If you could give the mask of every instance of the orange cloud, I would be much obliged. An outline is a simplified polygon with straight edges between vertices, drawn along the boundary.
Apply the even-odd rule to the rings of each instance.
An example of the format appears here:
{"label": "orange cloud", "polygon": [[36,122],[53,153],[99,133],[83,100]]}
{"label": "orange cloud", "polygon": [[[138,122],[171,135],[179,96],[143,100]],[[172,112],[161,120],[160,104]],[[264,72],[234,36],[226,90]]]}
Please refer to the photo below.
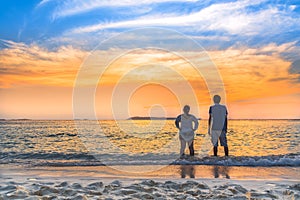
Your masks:
{"label": "orange cloud", "polygon": [[20,85],[44,85],[67,86],[72,86],[79,67],[83,59],[86,55],[86,52],[74,48],[70,46],[63,46],[55,51],[50,51],[46,49],[42,48],[35,44],[30,45],[26,45],[22,43],[17,43],[9,41],[5,41],[9,48],[5,48],[0,51],[0,80],[1,78],[0,87],[3,88],[7,88]]}
{"label": "orange cloud", "polygon": [[[1,117],[9,116],[13,117],[17,116],[38,117],[56,116],[62,113],[65,118],[72,118],[72,89],[78,70],[88,52],[74,48],[70,46],[61,47],[54,51],[50,51],[35,44],[28,45],[6,41],[8,48],[0,50],[0,73]],[[292,42],[278,46],[272,44],[256,49],[246,48],[231,48],[220,51],[208,51],[209,55],[218,68],[223,80],[227,95],[227,101],[231,118],[298,118],[300,114],[295,107],[300,99],[300,83],[291,80],[299,80],[299,74],[289,74],[290,62],[281,58],[280,54],[294,48]],[[79,84],[92,85],[100,79],[96,93],[96,100],[101,99],[102,105],[95,105],[104,118],[111,118],[111,101],[112,93],[116,84],[122,84],[127,87],[143,82],[154,82],[176,88],[175,94],[183,98],[182,103],[188,103],[192,97],[191,92],[186,92],[184,84],[190,85],[199,103],[201,117],[206,118],[208,107],[211,101],[205,80],[186,59],[171,52],[152,49],[139,49],[123,55],[110,64],[101,77],[99,77],[99,69],[104,63],[122,52],[120,49],[112,49],[105,51],[99,51],[95,53],[101,55],[101,58],[96,56],[86,63],[91,68],[84,72],[84,80]],[[162,102],[172,115],[180,109],[177,103],[173,100],[168,103],[167,99],[173,99],[170,95],[157,95],[157,101]],[[145,96],[145,107],[141,106],[143,97],[147,92],[138,93],[143,95],[139,97],[135,96],[140,108],[134,108],[132,102],[130,106],[134,111],[134,116],[144,112],[150,105]],[[193,56],[200,67],[208,65],[203,54],[191,51],[192,52],[182,52],[183,55]],[[148,87],[151,97],[164,91],[154,87]],[[203,71],[206,75],[210,76],[209,71]],[[63,88],[67,88],[65,92],[61,92]],[[276,108],[278,114],[273,114]],[[253,112],[259,109],[259,113]],[[52,96],[54,101],[49,100]]]}
{"label": "orange cloud", "polygon": [[[218,67],[223,78],[227,92],[229,102],[251,99],[255,98],[276,97],[284,95],[297,94],[300,90],[300,84],[293,81],[299,77],[299,75],[289,73],[291,62],[282,59],[279,54],[284,51],[284,46],[279,46],[277,51],[272,43],[271,45],[258,49],[245,49],[241,50],[235,49],[228,49],[224,51],[217,51],[209,52],[211,57]],[[271,52],[270,56],[265,53]],[[282,88],[282,90],[278,90],[278,88]]]}

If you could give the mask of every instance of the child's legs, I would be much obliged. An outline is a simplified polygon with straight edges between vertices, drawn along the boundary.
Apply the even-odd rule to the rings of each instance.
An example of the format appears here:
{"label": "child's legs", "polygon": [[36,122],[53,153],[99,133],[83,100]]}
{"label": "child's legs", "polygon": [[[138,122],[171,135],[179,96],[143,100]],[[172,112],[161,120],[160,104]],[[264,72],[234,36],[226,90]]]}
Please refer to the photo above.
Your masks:
{"label": "child's legs", "polygon": [[186,147],[186,141],[180,136],[179,135],[180,144],[181,148],[180,146],[180,155],[183,155]]}
{"label": "child's legs", "polygon": [[192,141],[188,143],[189,145],[189,149],[191,157],[192,156],[194,156],[194,144],[193,139]]}

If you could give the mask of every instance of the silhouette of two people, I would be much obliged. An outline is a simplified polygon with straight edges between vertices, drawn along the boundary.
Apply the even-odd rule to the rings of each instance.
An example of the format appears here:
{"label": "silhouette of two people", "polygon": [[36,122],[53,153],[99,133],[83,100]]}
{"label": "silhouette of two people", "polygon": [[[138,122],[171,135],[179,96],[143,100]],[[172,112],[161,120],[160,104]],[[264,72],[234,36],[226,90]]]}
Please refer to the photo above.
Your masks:
{"label": "silhouette of two people", "polygon": [[[228,112],[226,106],[220,104],[221,98],[218,94],[213,97],[214,105],[210,106],[209,111],[208,129],[208,133],[211,137],[211,141],[214,147],[214,156],[217,156],[218,150],[219,141],[220,141],[220,145],[224,147],[225,156],[229,156],[229,152],[226,133],[227,133],[227,126],[228,122],[227,118]],[[198,128],[199,125],[198,120],[194,115],[190,114],[190,106],[186,105],[183,108],[183,114],[179,115],[175,120],[175,124],[179,131],[180,151],[180,157],[184,159],[186,144],[189,148],[190,156],[194,156],[195,152],[194,147],[194,140],[195,132]]]}

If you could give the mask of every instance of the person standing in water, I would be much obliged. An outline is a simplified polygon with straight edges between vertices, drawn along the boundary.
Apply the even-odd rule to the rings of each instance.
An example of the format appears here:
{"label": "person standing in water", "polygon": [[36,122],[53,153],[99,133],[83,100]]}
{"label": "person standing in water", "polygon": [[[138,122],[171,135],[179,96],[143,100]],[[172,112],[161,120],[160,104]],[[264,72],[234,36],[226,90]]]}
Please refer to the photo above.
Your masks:
{"label": "person standing in water", "polygon": [[184,153],[186,146],[187,143],[189,148],[190,154],[190,156],[194,156],[194,141],[193,143],[194,137],[194,130],[195,132],[198,128],[199,123],[198,122],[197,118],[193,115],[189,114],[190,108],[190,106],[186,105],[185,105],[183,109],[183,114],[180,115],[176,118],[175,123],[176,126],[179,130],[179,138],[181,147],[180,148],[180,155],[181,159],[185,154]]}
{"label": "person standing in water", "polygon": [[224,146],[225,157],[229,155],[229,151],[228,149],[226,133],[227,133],[227,116],[228,114],[226,106],[222,105],[220,105],[221,98],[218,94],[213,97],[214,103],[214,105],[209,108],[208,132],[208,133],[211,137],[211,141],[212,141],[214,147],[213,152],[214,150],[214,156],[217,156],[218,150],[218,141],[220,140],[221,147],[222,146]]}

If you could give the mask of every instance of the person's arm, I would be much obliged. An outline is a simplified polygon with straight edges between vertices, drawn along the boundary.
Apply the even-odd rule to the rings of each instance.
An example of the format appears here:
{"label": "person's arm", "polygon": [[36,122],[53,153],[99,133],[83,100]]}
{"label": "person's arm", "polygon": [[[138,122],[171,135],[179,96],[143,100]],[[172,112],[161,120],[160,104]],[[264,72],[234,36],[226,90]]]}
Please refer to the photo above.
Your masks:
{"label": "person's arm", "polygon": [[228,112],[226,107],[225,106],[226,111],[225,122],[224,121],[224,126],[223,130],[224,130],[226,134],[227,132],[228,118]]}
{"label": "person's arm", "polygon": [[175,123],[176,127],[180,130],[179,122],[181,122],[181,115],[180,115],[176,118]]}
{"label": "person's arm", "polygon": [[208,126],[208,133],[210,136],[211,122],[211,117],[212,119],[211,114],[212,110],[211,112],[211,106],[209,109],[209,113]]}
{"label": "person's arm", "polygon": [[227,125],[228,123],[227,116],[226,114],[224,125],[223,131],[226,133],[227,133]]}
{"label": "person's arm", "polygon": [[196,131],[198,128],[199,124],[198,119],[194,116],[193,115],[194,126],[193,131]]}

